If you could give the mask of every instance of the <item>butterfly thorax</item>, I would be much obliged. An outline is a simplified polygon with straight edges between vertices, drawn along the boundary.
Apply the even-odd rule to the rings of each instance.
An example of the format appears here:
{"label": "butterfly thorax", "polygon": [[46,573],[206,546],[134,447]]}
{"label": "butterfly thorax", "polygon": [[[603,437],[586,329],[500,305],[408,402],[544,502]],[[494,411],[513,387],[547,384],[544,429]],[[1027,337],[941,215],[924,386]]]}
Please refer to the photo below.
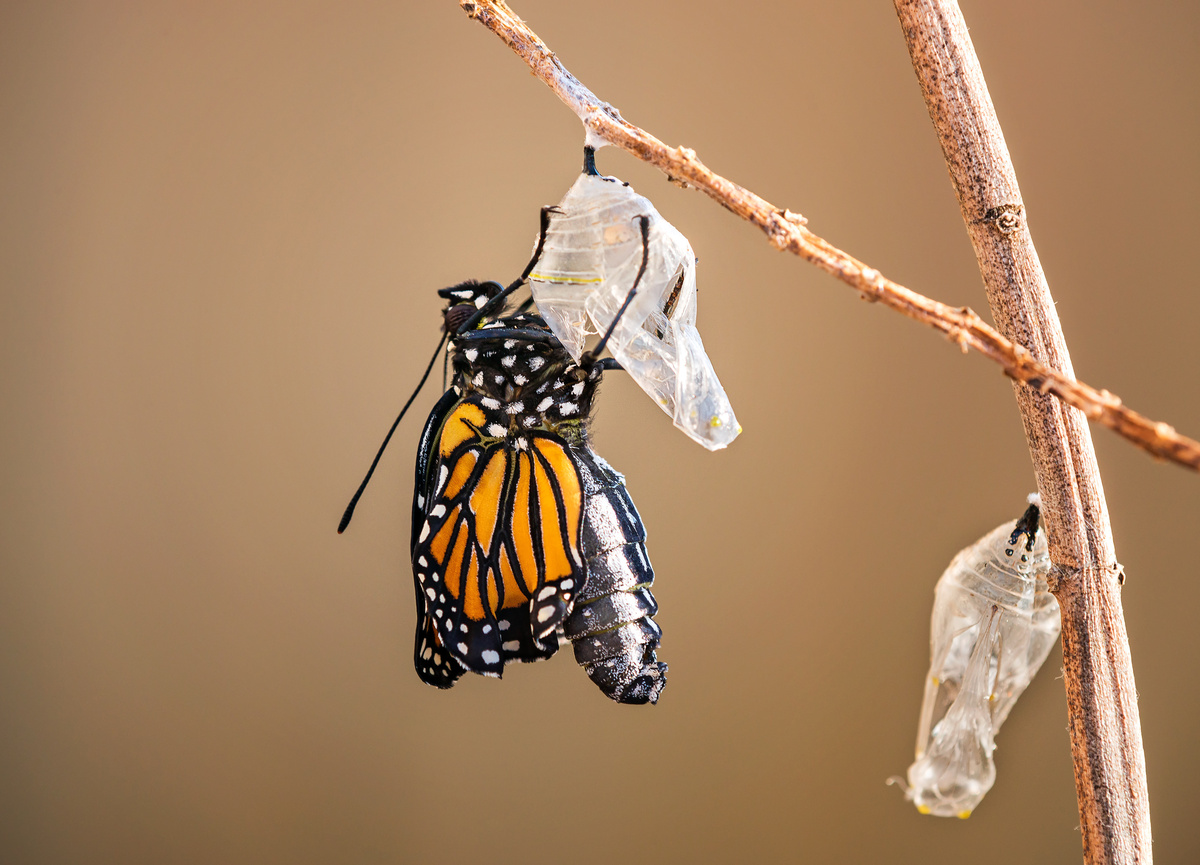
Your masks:
{"label": "butterfly thorax", "polygon": [[[522,434],[537,430],[554,432],[573,444],[582,442],[587,438],[590,413],[601,371],[596,365],[586,370],[574,361],[536,314],[518,314],[486,324],[472,333],[472,339],[456,339],[452,344],[455,385],[463,399],[483,409],[486,421],[480,431],[487,439],[511,439],[520,450]],[[514,336],[513,331],[548,335],[545,341]],[[481,336],[490,329],[506,331],[493,339]]]}

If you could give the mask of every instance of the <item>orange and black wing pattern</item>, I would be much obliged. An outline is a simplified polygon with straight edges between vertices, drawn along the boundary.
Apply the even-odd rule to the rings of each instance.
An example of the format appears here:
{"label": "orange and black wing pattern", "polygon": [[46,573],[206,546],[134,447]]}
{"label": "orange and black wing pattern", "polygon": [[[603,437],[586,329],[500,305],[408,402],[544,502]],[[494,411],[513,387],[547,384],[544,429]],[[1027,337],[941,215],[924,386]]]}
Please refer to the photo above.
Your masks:
{"label": "orange and black wing pattern", "polygon": [[580,545],[584,499],[579,473],[566,440],[544,428],[511,433],[506,414],[477,394],[458,400],[451,390],[436,407],[427,424],[418,453],[412,557],[418,606],[416,669],[424,682],[448,688],[463,670],[500,676],[506,661],[528,661],[547,657],[559,647],[557,634],[585,577]]}

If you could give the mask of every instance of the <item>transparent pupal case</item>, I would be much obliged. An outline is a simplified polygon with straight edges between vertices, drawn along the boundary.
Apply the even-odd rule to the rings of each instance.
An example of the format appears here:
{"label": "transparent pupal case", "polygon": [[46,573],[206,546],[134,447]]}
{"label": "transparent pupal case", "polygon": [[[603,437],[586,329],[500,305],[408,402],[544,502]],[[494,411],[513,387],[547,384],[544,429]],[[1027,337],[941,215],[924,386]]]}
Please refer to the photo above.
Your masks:
{"label": "transparent pupal case", "polygon": [[[587,334],[606,332],[632,289],[646,252],[646,266],[637,291],[609,340],[608,349],[639,385],[668,414],[679,429],[710,450],[726,447],[742,430],[707,355],[696,325],[697,307],[695,257],[688,240],[659,214],[648,200],[617,179],[581,174],[552,214],[542,253],[530,275],[531,290],[540,314],[576,361],[583,355]],[[648,219],[647,241],[644,245],[639,216]]]}
{"label": "transparent pupal case", "polygon": [[1060,633],[1059,608],[1044,579],[1051,566],[1044,533],[1037,529],[1032,549],[1027,551],[1028,534],[1012,535],[1019,521],[1004,524],[956,556],[937,583],[931,626],[931,664],[926,680],[916,746],[916,760],[908,769],[906,794],[922,813],[965,818],[974,810],[995,781],[994,738],[1015,703],[1044,662]]}

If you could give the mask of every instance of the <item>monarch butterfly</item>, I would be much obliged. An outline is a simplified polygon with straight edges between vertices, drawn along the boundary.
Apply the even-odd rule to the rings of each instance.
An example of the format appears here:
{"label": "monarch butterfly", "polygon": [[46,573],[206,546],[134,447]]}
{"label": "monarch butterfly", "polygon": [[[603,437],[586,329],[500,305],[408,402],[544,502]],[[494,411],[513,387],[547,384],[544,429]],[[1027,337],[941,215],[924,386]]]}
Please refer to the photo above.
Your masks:
{"label": "monarch butterfly", "polygon": [[[635,193],[628,184],[597,172],[593,148],[585,147],[584,170],[557,206],[547,233],[538,241],[541,252],[529,277],[532,294],[544,319],[574,359],[580,360],[590,323],[597,333],[611,330],[610,351],[637,383],[673,418],[675,426],[712,451],[727,446],[742,430],[706,353],[696,325],[696,259],[687,238],[661,216],[647,198]],[[645,220],[646,229],[639,238],[636,221]],[[629,290],[637,282],[636,294]]]}
{"label": "monarch butterfly", "polygon": [[922,813],[967,818],[995,782],[994,738],[1016,701],[1046,659],[1060,631],[1058,602],[1047,588],[1046,576],[1050,568],[1046,538],[1038,528],[1039,510],[1036,494],[1020,519],[1004,524],[958,554],[937,583],[931,627],[931,658],[918,731],[915,761],[908,770],[906,795]]}
{"label": "monarch butterfly", "polygon": [[[590,412],[603,369],[618,367],[596,357],[603,344],[575,361],[538,315],[522,311],[504,318],[493,314],[508,293],[525,280],[529,270],[505,290],[498,283],[469,281],[438,291],[448,303],[442,315],[453,358],[453,382],[428,416],[417,451],[411,545],[417,616],[414,662],[419,677],[430,685],[449,689],[465,671],[499,677],[508,662],[548,659],[567,639],[573,643],[576,660],[606,695],[621,703],[657,703],[668,667],[655,656],[662,632],[653,619],[658,606],[650,590],[654,575],[645,548],[645,529],[620,475],[590,447]],[[341,521],[343,530],[374,468],[373,464]],[[542,210],[543,234],[551,210]]]}

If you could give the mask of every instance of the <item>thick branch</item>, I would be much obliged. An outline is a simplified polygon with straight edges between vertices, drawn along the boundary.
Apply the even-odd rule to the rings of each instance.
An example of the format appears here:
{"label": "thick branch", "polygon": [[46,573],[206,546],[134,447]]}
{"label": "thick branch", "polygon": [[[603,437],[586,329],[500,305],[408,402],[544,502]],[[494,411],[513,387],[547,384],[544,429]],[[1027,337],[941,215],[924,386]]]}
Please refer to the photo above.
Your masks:
{"label": "thick branch", "polygon": [[[1038,480],[1049,537],[1055,592],[1061,603],[1064,671],[1085,862],[1090,863],[1150,863],[1152,858],[1149,805],[1133,671],[1121,606],[1119,574],[1103,488],[1085,416],[1047,397],[1044,391],[1019,383],[1014,386]],[[1007,337],[1028,346],[1040,361],[1071,376],[1072,366],[1053,301],[1024,217],[1024,208],[1011,160],[964,20],[955,0],[895,0],[895,5],[985,283],[994,318]]]}
{"label": "thick branch", "polygon": [[[613,107],[602,101],[568,71],[538,36],[500,0],[460,0],[461,8],[504,40],[583,122],[596,144],[610,143],[665,172],[671,179],[696,187],[735,214],[759,227],[776,248],[790,251],[861,292],[866,299],[876,301],[940,331],[966,351],[972,348],[1001,365],[1006,375],[1083,411],[1089,418],[1103,424],[1154,455],[1200,471],[1200,443],[1181,435],[1166,423],[1156,422],[1124,406],[1117,396],[1075,380],[1068,367],[1062,372],[1039,361],[1019,343],[1000,334],[967,308],[953,308],[901,286],[808,230],[802,216],[776,207],[759,196],[708,169],[688,147],[671,148],[647,132],[625,121]],[[1002,210],[978,217],[997,232],[1017,231],[1022,215]]]}

